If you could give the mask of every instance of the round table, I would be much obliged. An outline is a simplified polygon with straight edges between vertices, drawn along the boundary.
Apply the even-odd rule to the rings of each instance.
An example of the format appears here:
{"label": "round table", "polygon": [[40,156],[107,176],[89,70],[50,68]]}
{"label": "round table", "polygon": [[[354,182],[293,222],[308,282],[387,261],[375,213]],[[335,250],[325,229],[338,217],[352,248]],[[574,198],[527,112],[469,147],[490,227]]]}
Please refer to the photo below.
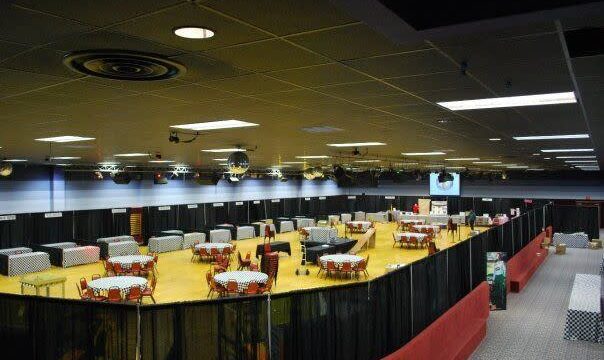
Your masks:
{"label": "round table", "polygon": [[147,280],[143,278],[139,277],[131,276],[115,276],[113,277],[108,277],[102,278],[88,282],[88,287],[92,288],[95,293],[103,291],[107,291],[111,288],[118,287],[122,293],[127,293],[132,286],[140,286],[142,291],[145,289],[147,284]]}
{"label": "round table", "polygon": [[268,280],[268,275],[264,273],[260,272],[252,271],[230,271],[226,272],[220,273],[214,276],[214,279],[217,283],[226,288],[229,280],[233,280],[237,283],[238,291],[242,292],[248,287],[249,283],[254,282],[261,284],[265,284]]}
{"label": "round table", "polygon": [[435,233],[439,233],[441,230],[440,226],[434,225],[415,225],[414,224],[413,229],[420,231],[423,229],[425,229],[432,228]]}
{"label": "round table", "polygon": [[119,256],[111,257],[107,261],[113,264],[118,262],[122,267],[127,268],[131,268],[132,263],[139,262],[142,266],[149,262],[153,261],[153,257],[146,255],[127,255],[123,256]]}
{"label": "round table", "polygon": [[398,221],[400,222],[398,223],[405,224],[424,224],[425,222],[425,220],[418,219],[418,220],[403,219]]}
{"label": "round table", "polygon": [[405,232],[401,232],[403,233],[397,233],[395,236],[397,240],[398,241],[399,241],[404,237],[408,239],[412,237],[415,237],[420,241],[428,235],[424,233]]}
{"label": "round table", "polygon": [[209,254],[210,252],[212,247],[213,248],[217,249],[219,253],[224,253],[225,249],[232,249],[232,245],[228,243],[203,243],[195,245],[195,249],[198,251],[202,248],[206,249]]}
{"label": "round table", "polygon": [[321,261],[322,265],[325,265],[329,261],[333,261],[336,267],[341,267],[344,262],[349,262],[354,268],[357,264],[364,259],[359,256],[354,255],[342,254],[336,254],[334,255],[327,255],[321,256],[319,260]]}

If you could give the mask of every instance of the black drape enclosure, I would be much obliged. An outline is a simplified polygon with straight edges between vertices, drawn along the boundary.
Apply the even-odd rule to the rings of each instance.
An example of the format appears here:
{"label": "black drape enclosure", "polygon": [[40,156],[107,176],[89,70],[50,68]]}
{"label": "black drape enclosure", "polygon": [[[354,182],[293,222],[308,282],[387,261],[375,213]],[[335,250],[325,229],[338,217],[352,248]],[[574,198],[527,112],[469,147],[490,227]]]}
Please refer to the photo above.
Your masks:
{"label": "black drape enclosure", "polygon": [[249,212],[250,222],[256,222],[262,219],[266,219],[266,213],[264,207],[263,201],[259,200],[254,200],[249,202]]}
{"label": "black drape enclosure", "polygon": [[282,214],[281,214],[283,217],[292,218],[297,215],[298,215],[299,211],[299,198],[285,198],[287,199],[282,199]]}
{"label": "black drape enclosure", "polygon": [[228,202],[228,223],[236,225],[248,223],[248,201],[239,201],[235,202]]}
{"label": "black drape enclosure", "polygon": [[280,199],[272,199],[268,200],[265,200],[265,206],[267,210],[267,218],[270,219],[275,219],[282,216],[282,204]]}
{"label": "black drape enclosure", "polygon": [[352,213],[359,210],[359,208],[357,196],[347,196],[346,203],[346,212],[348,213]]}
{"label": "black drape enclosure", "polygon": [[[474,288],[484,281],[486,281],[486,263],[487,241],[487,237],[486,233],[475,236],[470,240],[471,244],[470,246],[471,250],[471,261],[472,281],[471,285],[473,289]],[[496,228],[491,230],[494,234],[497,234]]]}
{"label": "black drape enclosure", "polygon": [[148,207],[144,208],[143,215],[146,219],[143,223],[146,230],[146,237],[156,236],[160,235],[162,231],[176,229],[178,224],[178,206],[156,206],[152,207]]}
{"label": "black drape enclosure", "polygon": [[74,239],[73,234],[73,212],[56,212],[54,213],[36,213],[32,214],[32,219],[29,238],[29,244],[44,244],[71,241]]}
{"label": "black drape enclosure", "polygon": [[182,230],[186,232],[199,231],[203,230],[205,226],[204,213],[204,204],[188,204],[184,205],[179,205],[177,209],[178,213],[178,229]]}
{"label": "black drape enclosure", "polygon": [[598,207],[576,206],[553,205],[552,217],[553,227],[555,232],[571,233],[576,232],[584,232],[588,235],[590,239],[598,238],[599,234]]}
{"label": "black drape enclosure", "polygon": [[105,209],[101,210],[87,210],[74,212],[73,221],[73,225],[74,239],[83,240],[90,242],[102,237],[113,236],[113,231],[112,226],[113,224],[111,210]]}
{"label": "black drape enclosure", "polygon": [[338,215],[342,213],[346,212],[346,196],[333,196],[327,198],[327,209],[328,215]]}
{"label": "black drape enclosure", "polygon": [[216,203],[206,204],[205,208],[207,213],[206,216],[206,226],[212,227],[216,225],[223,224],[228,222],[228,212],[227,203],[219,202],[221,203]]}
{"label": "black drape enclosure", "polygon": [[31,225],[31,218],[30,214],[17,214],[15,215],[8,215],[0,216],[0,248],[6,248],[28,246],[29,244],[28,232]]}
{"label": "black drape enclosure", "polygon": [[321,219],[327,219],[327,204],[328,202],[327,197],[319,197],[318,200],[318,206],[317,215],[315,215]]}

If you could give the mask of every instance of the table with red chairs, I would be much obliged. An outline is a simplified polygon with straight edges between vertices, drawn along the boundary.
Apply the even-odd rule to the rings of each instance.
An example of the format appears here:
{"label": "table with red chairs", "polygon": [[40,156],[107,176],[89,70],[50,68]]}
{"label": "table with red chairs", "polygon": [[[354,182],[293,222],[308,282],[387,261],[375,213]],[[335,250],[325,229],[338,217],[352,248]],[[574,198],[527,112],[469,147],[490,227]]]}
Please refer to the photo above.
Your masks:
{"label": "table with red chairs", "polygon": [[211,254],[211,249],[213,248],[217,250],[220,254],[228,253],[232,250],[232,245],[229,243],[203,243],[199,244],[195,244],[195,249],[198,251],[203,248],[208,252],[206,253]]}
{"label": "table with red chairs", "polygon": [[345,254],[336,254],[332,255],[325,255],[320,257],[320,261],[324,266],[329,261],[333,261],[337,268],[341,267],[343,263],[347,262],[354,266],[358,264],[359,262],[363,260],[363,257],[355,255]]}
{"label": "table with red chairs", "polygon": [[153,261],[153,257],[146,255],[127,255],[123,256],[118,256],[110,257],[107,261],[113,264],[118,263],[124,268],[129,269],[133,263],[140,263],[141,265],[145,265],[149,262]]}
{"label": "table with red chairs", "polygon": [[419,244],[423,243],[425,238],[427,238],[428,234],[423,233],[409,232],[402,232],[400,233],[396,233],[395,236],[395,241],[398,242],[409,244],[412,237],[416,238]]}
{"label": "table with red chairs", "polygon": [[441,227],[438,225],[413,225],[412,229],[413,228],[416,231],[420,232],[425,231],[428,229],[433,229],[431,230],[435,233],[439,233],[441,231]]}
{"label": "table with red chairs", "polygon": [[229,281],[234,281],[237,283],[238,291],[243,293],[247,288],[252,281],[260,285],[266,284],[268,280],[268,275],[264,273],[255,271],[229,271],[214,275],[214,281],[225,288],[227,288]]}
{"label": "table with red chairs", "polygon": [[132,286],[139,286],[141,290],[145,289],[147,285],[147,281],[145,278],[134,276],[115,276],[111,277],[106,277],[94,280],[88,282],[88,287],[92,289],[96,293],[105,292],[112,288],[118,288],[123,294],[127,294]]}

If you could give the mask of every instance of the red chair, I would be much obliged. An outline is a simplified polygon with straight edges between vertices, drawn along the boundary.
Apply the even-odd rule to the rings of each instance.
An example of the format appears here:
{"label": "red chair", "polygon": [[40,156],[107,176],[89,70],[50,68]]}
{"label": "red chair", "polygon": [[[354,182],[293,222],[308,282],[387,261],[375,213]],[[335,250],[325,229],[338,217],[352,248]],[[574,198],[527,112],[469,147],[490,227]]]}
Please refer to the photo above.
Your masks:
{"label": "red chair", "polygon": [[210,250],[210,256],[215,259],[220,256],[221,258],[222,256],[222,255],[218,250],[216,247],[211,247]]}
{"label": "red chair", "polygon": [[212,283],[213,281],[212,273],[209,271],[207,271],[206,274],[206,282],[208,286],[209,290],[207,297],[209,298],[211,295],[215,290]]}
{"label": "red chair", "polygon": [[92,280],[96,280],[101,278],[101,275],[99,274],[93,274],[92,276]]}
{"label": "red chair", "polygon": [[83,291],[87,289],[88,288],[86,279],[85,278],[81,278],[80,281],[80,287],[82,290]]}
{"label": "red chair", "polygon": [[259,271],[259,268],[257,264],[253,263],[251,263],[249,269],[251,271]]}
{"label": "red chair", "polygon": [[270,243],[266,243],[265,245],[264,243],[264,254],[267,254],[271,252],[271,247]]}
{"label": "red chair", "polygon": [[269,277],[266,284],[264,286],[260,286],[258,290],[259,293],[270,293],[272,289],[273,277]]}
{"label": "red chair", "polygon": [[140,303],[142,298],[142,292],[140,286],[136,285],[132,285],[134,286],[131,286],[129,292],[126,297],[127,302],[133,302]]}
{"label": "red chair", "polygon": [[238,262],[239,260],[238,270],[243,270],[241,269],[248,268],[248,270],[251,263],[251,260],[248,258],[252,255],[248,252],[245,259],[242,259],[241,254],[242,253],[238,252]]}
{"label": "red chair", "polygon": [[154,272],[154,262],[152,261],[148,261],[142,269],[141,272],[141,276],[146,277],[148,277],[148,275]]}
{"label": "red chair", "polygon": [[122,297],[120,289],[116,287],[113,287],[108,290],[107,302],[113,302],[113,303],[122,301]]}
{"label": "red chair", "polygon": [[334,261],[329,260],[331,261],[327,261],[326,266],[326,272],[327,276],[331,276],[332,272],[335,274],[336,272],[337,274],[337,269],[334,262]]}
{"label": "red chair", "polygon": [[356,277],[358,278],[359,277],[359,273],[362,272],[366,275],[365,276],[366,279],[368,274],[366,269],[367,267],[367,263],[365,259],[363,259],[354,266],[353,269],[354,272]]}
{"label": "red chair", "polygon": [[115,275],[117,276],[121,276],[126,275],[125,271],[122,267],[121,264],[116,262],[117,263],[113,263],[113,267]]}
{"label": "red chair", "polygon": [[155,272],[159,273],[157,269],[158,261],[158,255],[157,253],[153,253],[153,260],[155,264],[154,263]]}
{"label": "red chair", "polygon": [[112,264],[108,261],[104,261],[104,266],[105,272],[104,276],[115,276],[115,272],[114,272]]}
{"label": "red chair", "polygon": [[193,245],[192,244],[191,249],[192,256],[190,261],[192,262],[196,259],[194,258],[200,257],[200,253],[196,250],[195,245]]}
{"label": "red chair", "polygon": [[236,281],[231,279],[232,280],[228,280],[227,284],[226,289],[227,294],[239,294],[238,285]]}
{"label": "red chair", "polygon": [[244,293],[249,295],[256,294],[257,294],[259,290],[259,286],[258,283],[254,282],[250,282],[247,287]]}
{"label": "red chair", "polygon": [[140,276],[142,271],[142,267],[140,263],[138,262],[133,262],[131,266],[130,273],[135,276]]}
{"label": "red chair", "polygon": [[92,289],[90,288],[88,288],[82,293],[81,298],[82,300],[86,300],[99,301],[104,302],[102,301],[107,301],[107,297],[99,295],[96,295]]}
{"label": "red chair", "polygon": [[[397,241],[395,233],[392,233],[393,239],[394,242],[392,247],[395,247],[398,241]],[[402,246],[402,236],[401,238],[401,248]]]}
{"label": "red chair", "polygon": [[145,297],[150,297],[154,304],[156,303],[156,302],[153,296],[155,288],[156,288],[157,279],[154,276],[151,281],[151,285],[146,287],[142,292],[141,302],[142,304],[142,299]]}
{"label": "red chair", "polygon": [[265,234],[264,235],[264,240],[265,242],[268,236],[268,238],[270,243],[271,237],[274,241],[275,239],[275,232],[270,229],[270,225],[268,223],[266,226],[265,224],[264,230]]}
{"label": "red chair", "polygon": [[325,271],[326,273],[326,264],[322,263],[324,262],[318,261],[319,269],[318,273],[317,274],[318,277],[322,271]]}
{"label": "red chair", "polygon": [[409,241],[410,246],[411,244],[415,245],[415,246],[417,250],[419,243],[418,245],[418,240],[416,236],[410,236]]}
{"label": "red chair", "polygon": [[205,247],[201,247],[199,250],[199,254],[198,252],[201,261],[207,260],[207,259],[211,258],[210,252],[209,254],[208,251]]}
{"label": "red chair", "polygon": [[339,271],[341,272],[339,273],[346,275],[346,276],[351,275],[352,275],[353,272],[352,265],[350,262],[343,262],[341,267]]}

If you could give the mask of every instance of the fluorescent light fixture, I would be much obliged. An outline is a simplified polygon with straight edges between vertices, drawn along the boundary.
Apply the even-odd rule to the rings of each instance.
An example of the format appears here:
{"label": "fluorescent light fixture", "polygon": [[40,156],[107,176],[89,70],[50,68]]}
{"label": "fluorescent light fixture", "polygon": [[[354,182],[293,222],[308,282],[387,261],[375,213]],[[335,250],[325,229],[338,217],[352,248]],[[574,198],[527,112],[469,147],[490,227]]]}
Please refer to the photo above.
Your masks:
{"label": "fluorescent light fixture", "polygon": [[356,160],[353,162],[358,163],[377,163],[381,161],[382,160],[376,160],[378,159],[373,160],[369,160],[369,159],[367,160]]}
{"label": "fluorescent light fixture", "polygon": [[527,168],[526,171],[544,171],[544,169],[540,168]]}
{"label": "fluorescent light fixture", "polygon": [[310,155],[306,156],[296,156],[296,158],[301,159],[325,159],[330,158],[330,156],[324,155]]}
{"label": "fluorescent light fixture", "polygon": [[147,153],[123,153],[121,154],[115,154],[114,157],[138,157],[149,156],[149,154]]}
{"label": "fluorescent light fixture", "polygon": [[551,157],[544,157],[546,158],[542,158],[545,160],[551,160]]}
{"label": "fluorescent light fixture", "polygon": [[569,139],[582,139],[589,138],[589,134],[573,134],[571,135],[555,135],[533,136],[528,136],[512,137],[516,140],[522,141],[535,140],[548,140]]}
{"label": "fluorescent light fixture", "polygon": [[57,166],[70,166],[73,164],[65,163],[57,163],[53,165]]}
{"label": "fluorescent light fixture", "polygon": [[228,163],[220,163],[217,165],[222,166],[228,166]]}
{"label": "fluorescent light fixture", "polygon": [[539,156],[542,154],[538,153],[534,153],[531,155],[535,156]]}
{"label": "fluorescent light fixture", "polygon": [[501,138],[489,138],[489,141],[501,141]]}
{"label": "fluorescent light fixture", "polygon": [[336,147],[353,147],[372,146],[381,146],[386,145],[385,143],[377,142],[360,142],[358,143],[336,143],[326,144],[327,146]]}
{"label": "fluorescent light fixture", "polygon": [[516,164],[498,164],[493,166],[498,167],[505,167],[518,165]]}
{"label": "fluorescent light fixture", "polygon": [[208,122],[196,123],[177,125],[172,125],[171,127],[185,130],[198,131],[215,130],[222,129],[237,128],[259,126],[259,124],[253,123],[237,120],[223,120],[219,121],[214,121]]}
{"label": "fluorescent light fixture", "polygon": [[439,164],[430,164],[423,166],[426,168],[440,168],[444,166],[445,165]]}
{"label": "fluorescent light fixture", "polygon": [[417,152],[401,153],[402,155],[407,156],[423,156],[442,155],[446,155],[446,153],[444,152],[438,151],[434,151],[432,152]]}
{"label": "fluorescent light fixture", "polygon": [[69,156],[60,156],[56,157],[51,157],[48,159],[53,160],[77,160],[81,159],[81,157]]}
{"label": "fluorescent light fixture", "polygon": [[288,164],[292,165],[299,164],[304,164],[307,162],[301,161],[283,161],[285,162],[281,162],[281,164]]}
{"label": "fluorescent light fixture", "polygon": [[221,149],[205,149],[201,150],[202,152],[221,153],[227,153],[240,151],[245,153],[246,149],[234,148],[225,148]]}
{"label": "fluorescent light fixture", "polygon": [[47,142],[66,143],[70,142],[87,141],[95,140],[96,139],[91,137],[69,136],[56,136],[58,137],[39,138],[35,139],[36,141]]}
{"label": "fluorescent light fixture", "polygon": [[196,27],[188,26],[186,27],[178,27],[173,30],[174,34],[180,37],[190,39],[207,39],[213,37],[215,33],[211,30],[206,28],[200,27]]}
{"label": "fluorescent light fixture", "polygon": [[480,160],[480,158],[446,158],[445,161],[475,161]]}
{"label": "fluorescent light fixture", "polygon": [[232,182],[238,182],[240,181],[239,177],[238,177],[234,175],[230,175],[229,180]]}
{"label": "fluorescent light fixture", "polygon": [[554,93],[531,95],[504,97],[487,98],[470,100],[442,102],[438,102],[439,105],[453,111],[461,110],[484,109],[528,106],[549,105],[557,104],[576,103],[576,98],[574,92],[562,92],[560,93]]}
{"label": "fluorescent light fixture", "polygon": [[595,160],[566,160],[565,163],[596,163],[599,161]]}
{"label": "fluorescent light fixture", "polygon": [[590,148],[579,148],[575,149],[543,149],[540,151],[546,153],[565,152],[593,152],[594,150],[593,148],[589,149]]}
{"label": "fluorescent light fixture", "polygon": [[506,168],[511,169],[527,169],[530,167],[523,165],[515,165],[513,166],[509,166]]}
{"label": "fluorescent light fixture", "polygon": [[1,161],[14,163],[21,162],[26,162],[29,160],[25,159],[5,159]]}
{"label": "fluorescent light fixture", "polygon": [[597,157],[594,155],[589,155],[585,156],[557,156],[556,159],[594,159]]}
{"label": "fluorescent light fixture", "polygon": [[501,161],[474,161],[473,164],[501,164]]}
{"label": "fluorescent light fixture", "polygon": [[418,165],[418,163],[416,162],[405,162],[401,163],[398,163],[403,166],[407,166]]}
{"label": "fluorescent light fixture", "polygon": [[116,162],[101,162],[96,165],[103,166],[115,166],[120,164]]}
{"label": "fluorescent light fixture", "polygon": [[462,166],[446,166],[446,169],[453,170],[463,170],[467,168],[463,166]]}
{"label": "fluorescent light fixture", "polygon": [[216,158],[212,160],[216,161],[226,161],[229,159],[225,158]]}
{"label": "fluorescent light fixture", "polygon": [[171,160],[150,160],[147,162],[152,163],[172,163],[175,161]]}
{"label": "fluorescent light fixture", "polygon": [[595,167],[593,168],[582,168],[579,170],[586,171],[600,171],[600,168],[599,167]]}

